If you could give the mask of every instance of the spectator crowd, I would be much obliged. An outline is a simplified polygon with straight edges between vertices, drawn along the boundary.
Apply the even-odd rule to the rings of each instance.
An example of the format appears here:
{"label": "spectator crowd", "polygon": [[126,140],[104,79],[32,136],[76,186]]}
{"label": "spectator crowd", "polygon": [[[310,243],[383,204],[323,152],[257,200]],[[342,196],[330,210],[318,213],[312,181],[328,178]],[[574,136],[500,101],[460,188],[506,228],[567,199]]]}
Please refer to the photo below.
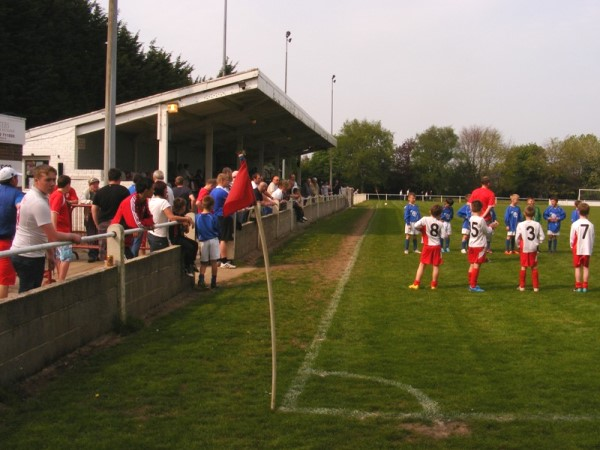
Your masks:
{"label": "spectator crowd", "polygon": [[[47,275],[49,282],[55,272],[59,282],[65,280],[74,254],[73,244],[88,248],[88,263],[106,260],[106,240],[89,241],[82,245],[80,233],[73,233],[72,208],[84,205],[83,224],[88,236],[106,233],[110,224],[120,224],[126,229],[138,229],[132,234],[126,234],[125,255],[128,259],[138,257],[141,248],[154,252],[172,245],[181,246],[184,271],[191,278],[199,271],[198,285],[202,288],[217,288],[217,272],[219,268],[236,269],[234,262],[227,257],[227,243],[233,240],[234,224],[233,216],[224,216],[223,207],[239,172],[226,167],[213,179],[202,181],[200,177],[190,175],[187,166],[179,168],[173,187],[166,183],[164,173],[159,170],[154,171],[151,178],[139,173],[132,176],[132,183],[129,189],[120,184],[125,176],[120,169],[112,168],[107,173],[108,183],[101,188],[99,178],[91,177],[81,197],[71,186],[71,178],[67,175],[58,175],[57,170],[47,165],[39,165],[33,169],[33,185],[26,194],[18,186],[18,177],[22,175],[9,166],[0,169],[0,250],[17,250],[50,242],[69,242],[64,245],[47,250],[34,250],[0,259],[0,298],[4,298],[19,277],[19,293],[40,287]],[[308,178],[302,186],[298,185],[294,174],[284,180],[275,174],[268,183],[255,169],[251,177],[253,193],[262,215],[272,214],[289,208],[293,209],[295,220],[301,223],[309,221],[304,212],[304,206],[315,198],[339,193],[341,185],[337,179],[332,188],[326,183],[319,184],[317,178]],[[235,212],[238,225],[253,219],[253,207]],[[205,282],[206,268],[212,269],[210,283]],[[200,270],[195,265],[198,249],[200,249]],[[191,229],[195,229],[195,240],[187,237]],[[195,220],[189,216],[190,211],[195,214]]]}

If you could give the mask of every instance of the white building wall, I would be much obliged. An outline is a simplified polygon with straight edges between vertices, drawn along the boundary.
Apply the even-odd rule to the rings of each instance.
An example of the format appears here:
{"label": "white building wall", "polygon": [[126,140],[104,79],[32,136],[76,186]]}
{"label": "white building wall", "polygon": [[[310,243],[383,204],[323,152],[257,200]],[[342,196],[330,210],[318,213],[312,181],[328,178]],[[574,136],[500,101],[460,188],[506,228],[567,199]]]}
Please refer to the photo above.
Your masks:
{"label": "white building wall", "polygon": [[[47,158],[50,165],[58,170],[58,164],[63,163],[63,173],[70,176],[72,180],[72,186],[76,191],[80,197],[88,186],[87,180],[92,177],[102,179],[102,170],[76,170],[77,144],[76,127],[70,127],[28,138],[23,148],[23,158],[24,160],[36,157],[40,159]],[[24,164],[22,168],[24,175],[26,169]]]}

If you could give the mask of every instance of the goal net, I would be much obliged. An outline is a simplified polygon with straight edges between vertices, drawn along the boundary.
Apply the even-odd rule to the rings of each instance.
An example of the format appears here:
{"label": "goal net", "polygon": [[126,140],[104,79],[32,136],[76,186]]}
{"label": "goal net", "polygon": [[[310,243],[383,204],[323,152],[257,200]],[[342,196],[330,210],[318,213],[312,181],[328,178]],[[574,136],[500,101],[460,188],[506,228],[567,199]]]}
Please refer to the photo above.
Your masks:
{"label": "goal net", "polygon": [[600,202],[600,189],[579,189],[578,196],[578,200],[589,202],[587,201],[595,201]]}

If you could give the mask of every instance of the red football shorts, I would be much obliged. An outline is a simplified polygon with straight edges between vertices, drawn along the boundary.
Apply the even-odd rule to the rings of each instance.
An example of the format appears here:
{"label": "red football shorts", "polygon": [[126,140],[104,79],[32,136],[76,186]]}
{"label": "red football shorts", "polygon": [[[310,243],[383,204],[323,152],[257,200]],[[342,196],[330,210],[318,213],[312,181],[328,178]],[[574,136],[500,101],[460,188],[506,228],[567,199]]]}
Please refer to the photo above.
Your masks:
{"label": "red football shorts", "polygon": [[537,264],[537,258],[538,254],[537,252],[533,252],[527,253],[521,251],[520,256],[520,261],[521,267],[535,267]]}
{"label": "red football shorts", "polygon": [[578,255],[574,253],[573,254],[573,266],[576,267],[589,267],[590,259],[590,255]]}
{"label": "red football shorts", "polygon": [[[16,281],[16,273],[12,264],[10,257],[0,258],[0,285],[9,286],[15,285]],[[8,240],[0,240],[0,251],[10,250],[11,244],[12,246],[12,241]]]}
{"label": "red football shorts", "polygon": [[468,247],[468,260],[470,264],[482,264],[487,261],[486,254],[486,246],[482,247]]}
{"label": "red football shorts", "polygon": [[441,246],[431,246],[425,245],[423,247],[420,259],[420,262],[426,265],[431,265],[438,266],[442,264]]}

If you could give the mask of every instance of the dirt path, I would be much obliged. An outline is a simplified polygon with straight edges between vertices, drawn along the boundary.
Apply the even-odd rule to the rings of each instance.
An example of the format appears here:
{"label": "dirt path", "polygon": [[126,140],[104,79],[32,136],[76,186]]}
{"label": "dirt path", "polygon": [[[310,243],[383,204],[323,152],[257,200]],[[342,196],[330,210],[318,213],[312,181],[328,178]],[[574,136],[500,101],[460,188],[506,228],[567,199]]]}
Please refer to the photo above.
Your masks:
{"label": "dirt path", "polygon": [[[99,349],[103,349],[116,345],[121,341],[122,337],[116,333],[112,333],[99,338],[60,359],[37,374],[22,382],[18,387],[24,395],[33,395],[50,381],[65,371],[70,369],[79,358],[87,356]],[[346,264],[336,264],[332,262],[347,260],[352,254],[360,238],[365,232],[370,220],[374,213],[374,209],[368,209],[357,221],[348,235],[344,237],[336,253],[327,258],[317,260],[310,263],[327,270],[320,271],[330,279],[337,280],[342,274]],[[198,300],[200,296],[210,295],[210,292],[195,289],[179,295],[154,310],[143,320],[147,326],[157,319],[192,302]],[[219,283],[225,287],[236,285],[244,274],[264,269],[254,266],[246,266],[234,269],[220,269],[218,273]],[[272,266],[272,270],[289,270],[293,265],[284,264]],[[255,263],[263,254],[257,254],[245,261]],[[286,240],[282,240],[277,246],[283,245]]]}

